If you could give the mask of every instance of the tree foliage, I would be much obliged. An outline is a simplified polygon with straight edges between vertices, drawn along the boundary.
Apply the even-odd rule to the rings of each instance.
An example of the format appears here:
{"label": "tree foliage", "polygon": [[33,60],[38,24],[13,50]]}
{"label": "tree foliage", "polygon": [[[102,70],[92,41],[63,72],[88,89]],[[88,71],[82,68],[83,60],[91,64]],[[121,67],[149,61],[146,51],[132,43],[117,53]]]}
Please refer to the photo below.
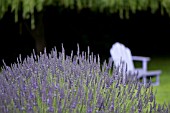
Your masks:
{"label": "tree foliage", "polygon": [[34,22],[35,24],[34,16],[34,12],[36,11],[38,12],[43,11],[46,6],[52,5],[57,6],[61,6],[67,8],[76,9],[79,11],[83,9],[84,8],[88,8],[92,10],[93,11],[98,11],[103,12],[101,11],[106,11],[110,13],[116,13],[118,12],[120,16],[120,18],[129,18],[129,12],[136,13],[137,10],[141,11],[142,10],[151,10],[151,13],[155,13],[157,10],[161,10],[161,14],[163,15],[165,11],[170,17],[170,0],[0,0],[0,19],[3,18],[4,14],[9,10],[11,10],[11,12],[15,14],[15,22],[18,22],[18,15],[20,10],[21,12],[23,20],[24,19],[31,19],[31,25],[33,29],[35,27]]}

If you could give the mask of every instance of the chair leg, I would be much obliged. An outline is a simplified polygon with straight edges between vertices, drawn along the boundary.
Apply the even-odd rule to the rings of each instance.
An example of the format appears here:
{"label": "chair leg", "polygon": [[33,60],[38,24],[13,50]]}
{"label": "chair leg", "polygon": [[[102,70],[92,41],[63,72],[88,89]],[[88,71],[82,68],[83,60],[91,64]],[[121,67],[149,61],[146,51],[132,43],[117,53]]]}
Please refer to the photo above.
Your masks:
{"label": "chair leg", "polygon": [[158,86],[160,84],[159,81],[160,76],[158,74],[156,77],[156,81],[153,83],[151,84],[154,86]]}
{"label": "chair leg", "polygon": [[159,78],[160,78],[158,74],[156,77],[156,85],[159,85]]}
{"label": "chair leg", "polygon": [[144,86],[145,86],[147,82],[147,79],[144,75],[143,80]]}

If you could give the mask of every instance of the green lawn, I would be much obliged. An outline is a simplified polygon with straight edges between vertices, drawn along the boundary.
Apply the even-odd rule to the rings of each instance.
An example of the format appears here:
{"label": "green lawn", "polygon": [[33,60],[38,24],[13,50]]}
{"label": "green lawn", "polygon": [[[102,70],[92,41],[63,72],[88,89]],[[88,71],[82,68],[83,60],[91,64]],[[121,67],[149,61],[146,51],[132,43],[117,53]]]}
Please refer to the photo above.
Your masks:
{"label": "green lawn", "polygon": [[169,57],[165,56],[167,57],[151,57],[151,59],[148,65],[149,66],[148,69],[151,70],[155,70],[159,69],[162,70],[162,74],[160,76],[160,85],[158,86],[154,86],[154,91],[158,90],[157,91],[156,98],[157,103],[163,104],[164,102],[169,103],[170,103],[170,55]]}

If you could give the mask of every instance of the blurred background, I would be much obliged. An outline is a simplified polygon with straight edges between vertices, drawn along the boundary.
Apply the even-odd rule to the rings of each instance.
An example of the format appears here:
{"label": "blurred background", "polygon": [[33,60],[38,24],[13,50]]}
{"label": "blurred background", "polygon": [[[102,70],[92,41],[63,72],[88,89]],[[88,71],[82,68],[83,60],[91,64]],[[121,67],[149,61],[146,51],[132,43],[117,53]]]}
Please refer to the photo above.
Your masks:
{"label": "blurred background", "polygon": [[[86,51],[89,45],[91,50],[95,54],[99,54],[102,61],[110,57],[110,49],[113,43],[117,41],[121,42],[131,49],[133,55],[151,56],[169,56],[170,54],[169,40],[170,34],[170,18],[166,12],[163,16],[159,10],[154,13],[151,13],[150,10],[138,11],[134,14],[130,13],[129,15],[129,19],[123,18],[122,20],[118,12],[113,13],[109,13],[106,11],[101,12],[97,11],[92,11],[88,8],[84,8],[80,11],[73,9],[49,6],[43,11],[43,14],[37,13],[35,11],[35,22],[39,27],[41,31],[36,30],[34,31],[30,29],[30,19],[26,20],[19,18],[18,22],[14,22],[15,15],[10,10],[5,13],[3,17],[0,21],[0,32],[1,36],[0,47],[0,63],[2,66],[2,58],[8,64],[15,62],[20,53],[23,58],[32,53],[33,49],[37,50],[39,53],[43,47],[47,47],[47,51],[51,51],[51,49],[55,46],[59,52],[61,49],[61,43],[63,43],[65,49],[67,54],[69,55],[71,50],[77,51],[77,43],[79,44],[82,51]],[[45,38],[42,40],[41,38],[37,39],[34,38],[36,34]],[[37,15],[43,15],[40,20]],[[43,26],[39,25],[42,21]],[[41,32],[44,34],[37,34]],[[36,49],[39,47],[41,49]]]}

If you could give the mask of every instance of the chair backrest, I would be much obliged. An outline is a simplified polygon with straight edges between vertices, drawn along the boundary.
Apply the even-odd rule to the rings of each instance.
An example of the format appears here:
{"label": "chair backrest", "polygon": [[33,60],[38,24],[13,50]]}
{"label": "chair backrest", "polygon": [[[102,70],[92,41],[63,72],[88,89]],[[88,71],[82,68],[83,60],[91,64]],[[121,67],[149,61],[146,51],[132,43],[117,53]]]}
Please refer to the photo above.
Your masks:
{"label": "chair backrest", "polygon": [[118,42],[117,42],[113,44],[110,50],[110,53],[113,60],[115,66],[119,66],[122,61],[127,65],[127,71],[134,71],[134,66],[132,58],[132,55],[130,49],[126,47],[122,44]]}

